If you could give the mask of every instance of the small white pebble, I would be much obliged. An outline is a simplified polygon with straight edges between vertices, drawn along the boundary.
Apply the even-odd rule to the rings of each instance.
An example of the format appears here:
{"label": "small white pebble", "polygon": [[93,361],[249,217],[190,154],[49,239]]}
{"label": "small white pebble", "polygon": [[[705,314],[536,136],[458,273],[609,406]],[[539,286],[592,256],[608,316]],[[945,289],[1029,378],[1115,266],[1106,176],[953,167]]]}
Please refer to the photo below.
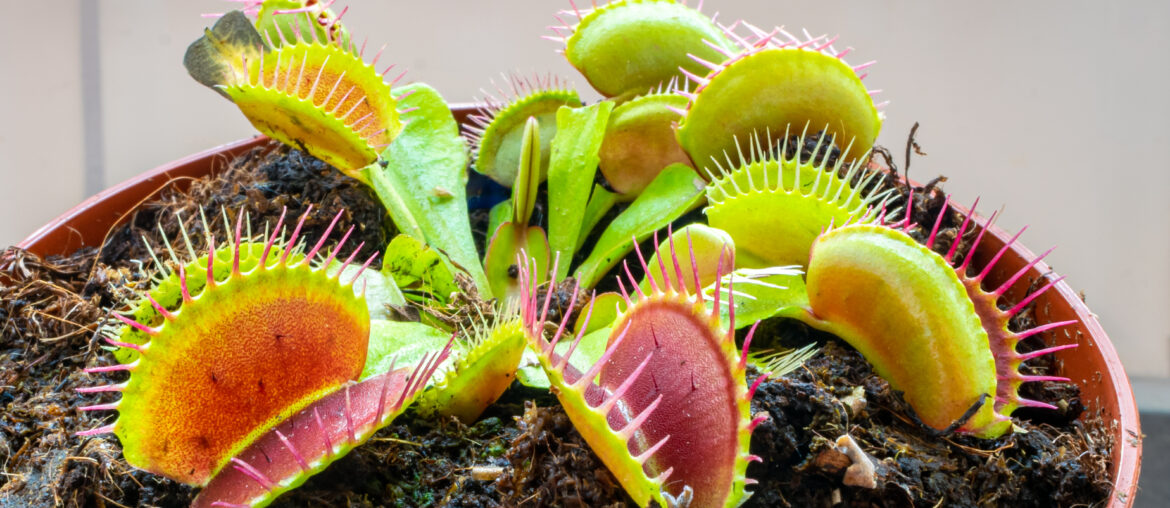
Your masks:
{"label": "small white pebble", "polygon": [[498,466],[473,466],[471,469],[471,477],[477,481],[493,481],[500,477],[503,473],[503,468]]}
{"label": "small white pebble", "polygon": [[876,472],[873,463],[852,437],[847,434],[838,438],[836,442],[837,450],[849,457],[852,463],[845,471],[844,484],[850,486],[872,489],[876,488]]}

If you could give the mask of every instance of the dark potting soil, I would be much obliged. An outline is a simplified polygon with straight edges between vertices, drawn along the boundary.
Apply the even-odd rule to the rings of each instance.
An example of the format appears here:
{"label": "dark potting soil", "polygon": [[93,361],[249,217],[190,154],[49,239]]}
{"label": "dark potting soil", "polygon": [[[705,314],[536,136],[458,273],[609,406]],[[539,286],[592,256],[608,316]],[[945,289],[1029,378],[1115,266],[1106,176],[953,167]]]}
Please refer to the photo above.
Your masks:
{"label": "dark potting soil", "polygon": [[[236,160],[219,176],[195,182],[186,193],[168,192],[141,206],[129,223],[114,230],[101,251],[89,247],[66,256],[43,259],[13,248],[0,253],[0,442],[0,506],[187,506],[197,490],[129,467],[114,436],[76,437],[75,432],[110,423],[112,414],[78,411],[80,406],[113,401],[117,396],[78,395],[74,388],[99,384],[101,375],[82,374],[83,367],[110,364],[111,358],[96,342],[96,324],[116,305],[133,297],[132,286],[146,283],[145,270],[136,262],[150,259],[140,240],[142,234],[157,248],[161,243],[156,222],[172,240],[179,237],[178,210],[197,249],[204,248],[196,206],[204,206],[222,242],[221,205],[232,222],[243,205],[258,235],[288,206],[289,221],[314,203],[304,234],[315,239],[342,207],[341,231],[353,224],[368,253],[383,247],[392,233],[381,226],[385,212],[366,188],[294,149],[276,148],[270,155],[256,150]],[[748,476],[758,480],[748,506],[1001,506],[1103,505],[1109,495],[1108,460],[1112,436],[1098,415],[1084,413],[1075,384],[1029,383],[1025,395],[1059,405],[1061,411],[1020,411],[1022,432],[991,441],[936,433],[917,423],[902,399],[847,345],[798,323],[775,320],[764,323],[754,341],[762,346],[795,346],[819,342],[823,352],[790,375],[762,384],[753,402],[753,411],[771,415],[753,434],[751,451],[765,460],[749,467]],[[368,442],[276,502],[278,506],[627,506],[630,499],[570,423],[552,395],[515,384],[478,422],[468,426],[453,420],[428,420],[409,411]],[[842,482],[849,460],[832,445],[843,434],[851,435],[876,466],[877,489],[850,487]],[[931,224],[942,204],[939,193],[915,189],[915,220]],[[957,216],[943,218],[942,249],[954,240]],[[1038,374],[1050,368],[1043,358],[1029,362]],[[1016,326],[1029,326],[1025,312]],[[571,293],[568,287],[557,287],[557,295]]]}
{"label": "dark potting soil", "polygon": [[[760,481],[747,506],[854,506],[877,507],[918,506],[1103,506],[1112,487],[1108,478],[1108,454],[1112,447],[1112,437],[1097,414],[1076,421],[1079,411],[1050,414],[1046,424],[1017,418],[1022,431],[991,441],[959,435],[938,435],[914,420],[912,411],[881,377],[876,376],[858,352],[834,339],[823,337],[823,352],[795,372],[775,382],[763,383],[752,403],[753,412],[765,411],[772,417],[757,428],[752,439],[752,452],[766,459],[749,467],[747,475]],[[875,464],[877,489],[850,487],[842,484],[850,459],[833,445],[837,438],[848,433]],[[1069,384],[1047,387],[1044,400],[1066,407],[1080,407],[1077,388]],[[788,329],[788,336],[818,335],[796,322],[773,325]]]}
{"label": "dark potting soil", "polygon": [[[350,249],[362,243],[356,259],[363,260],[377,254],[373,263],[380,263],[380,252],[394,234],[394,227],[384,220],[386,210],[368,187],[310,156],[274,142],[267,147],[254,149],[227,163],[227,167],[215,177],[195,180],[185,192],[166,190],[157,198],[141,204],[126,225],[114,229],[101,252],[100,261],[106,265],[122,267],[134,261],[152,259],[143,242],[144,236],[161,256],[162,230],[173,243],[183,239],[180,220],[184,225],[196,251],[206,251],[205,228],[200,216],[201,210],[221,245],[225,238],[223,231],[233,229],[239,211],[244,209],[254,236],[260,237],[274,226],[286,207],[285,225],[289,231],[312,205],[301,232],[301,238],[316,241],[324,233],[335,216],[340,212],[341,217],[331,234],[332,241],[337,242],[351,225],[354,231],[347,243]],[[226,228],[224,214],[231,226]]]}

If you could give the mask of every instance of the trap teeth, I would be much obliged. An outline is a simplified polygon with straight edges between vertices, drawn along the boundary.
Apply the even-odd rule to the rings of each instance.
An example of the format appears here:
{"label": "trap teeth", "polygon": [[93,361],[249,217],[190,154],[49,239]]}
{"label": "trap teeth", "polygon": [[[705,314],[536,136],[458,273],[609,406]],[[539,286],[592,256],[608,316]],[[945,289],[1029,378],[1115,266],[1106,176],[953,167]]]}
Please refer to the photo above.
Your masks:
{"label": "trap teeth", "polygon": [[[136,467],[189,484],[202,485],[228,464],[229,459],[258,435],[324,393],[357,379],[365,363],[370,324],[369,311],[364,298],[355,294],[352,278],[341,281],[325,272],[328,265],[311,266],[324,243],[319,241],[305,256],[297,243],[307,211],[286,243],[277,241],[284,235],[279,225],[264,244],[244,241],[242,231],[243,213],[239,214],[233,240],[216,249],[213,238],[204,257],[190,260],[168,275],[133,307],[129,317],[113,313],[124,324],[117,339],[106,338],[126,364],[91,368],[90,373],[130,370],[130,378],[124,384],[81,388],[82,393],[121,391],[119,402],[86,406],[86,411],[117,410],[119,414],[111,429],[121,442],[126,461]],[[337,217],[323,236],[327,237],[337,222]],[[160,323],[154,327],[144,326],[143,321]],[[161,302],[176,305],[171,311]],[[170,250],[174,260],[181,256]]]}
{"label": "trap teeth", "polygon": [[[662,280],[648,279],[644,292],[626,265],[627,281],[619,281],[626,307],[611,327],[604,352],[584,373],[568,362],[583,339],[589,324],[577,324],[578,332],[566,351],[558,348],[572,316],[565,314],[550,342],[543,335],[551,299],[546,293],[542,307],[528,263],[521,263],[521,311],[532,348],[541,352],[539,359],[570,420],[635,501],[644,506],[652,499],[663,505],[677,496],[693,496],[697,506],[734,506],[743,496],[752,423],[749,391],[745,383],[742,359],[746,352],[736,348],[734,336],[734,300],[736,292],[728,286],[729,322],[726,332],[720,321],[722,286],[721,266],[734,266],[734,257],[722,249],[713,267],[701,267],[692,254],[691,271],[685,274],[673,248],[668,251],[656,250],[651,260],[661,268]],[[715,289],[710,311],[702,291],[691,292],[687,287],[700,287],[699,273],[714,270]],[[634,245],[643,273],[653,273],[639,249]],[[592,316],[592,303],[584,319]],[[635,298],[624,288],[633,287]]]}

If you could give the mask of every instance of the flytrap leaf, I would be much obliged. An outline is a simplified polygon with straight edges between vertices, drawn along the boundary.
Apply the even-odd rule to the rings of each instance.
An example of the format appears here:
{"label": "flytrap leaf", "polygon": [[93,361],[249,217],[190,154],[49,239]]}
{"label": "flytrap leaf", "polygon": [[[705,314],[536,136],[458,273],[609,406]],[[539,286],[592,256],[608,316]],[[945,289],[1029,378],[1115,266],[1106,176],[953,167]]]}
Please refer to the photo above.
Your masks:
{"label": "flytrap leaf", "polygon": [[569,62],[580,71],[597,91],[608,97],[629,96],[643,93],[676,79],[683,79],[682,72],[699,73],[703,68],[687,55],[695,55],[707,60],[716,60],[720,54],[718,50],[733,51],[735,47],[710,18],[693,8],[672,0],[617,0],[588,10],[574,8],[560,14],[577,17],[577,22],[571,25],[559,17],[563,26],[553,27],[558,36],[552,39],[565,43],[564,53]]}
{"label": "flytrap leaf", "polygon": [[557,131],[557,112],[562,106],[577,107],[582,105],[577,92],[557,78],[551,76],[533,79],[511,76],[507,78],[509,90],[498,88],[498,97],[485,92],[484,105],[478,113],[469,116],[469,123],[465,128],[476,156],[474,170],[507,187],[512,187],[524,152],[522,142],[525,125],[529,118],[536,118],[540,127],[540,162],[541,172],[538,183],[545,180],[550,163],[551,145]]}
{"label": "flytrap leaf", "polygon": [[[290,260],[304,216],[286,244],[274,249],[284,216],[280,220],[251,271],[240,271],[240,252],[254,250],[255,246],[241,242],[242,212],[236,224],[234,243],[221,249],[231,253],[230,270],[224,280],[215,279],[215,260],[220,258],[211,241],[202,292],[191,294],[188,281],[193,261],[179,267],[181,305],[172,310],[146,297],[159,314],[155,323],[142,323],[114,313],[122,321],[149,336],[149,342],[139,345],[106,338],[112,345],[135,350],[139,356],[131,363],[92,369],[88,372],[129,370],[130,380],[118,385],[81,388],[80,392],[121,391],[119,402],[83,408],[87,410],[117,409],[120,417],[111,425],[85,433],[113,432],[120,440],[128,464],[193,485],[203,485],[232,457],[285,418],[347,382],[357,379],[365,363],[370,323],[367,305],[351,284],[361,273],[344,282],[328,269],[342,246],[338,245],[320,266],[312,266],[329,232],[300,260]],[[356,249],[345,264],[352,262]]]}
{"label": "flytrap leaf", "polygon": [[450,339],[445,349],[426,355],[416,366],[395,369],[354,384],[348,384],[319,399],[262,435],[253,444],[231,459],[231,463],[216,475],[192,502],[193,507],[264,507],[282,494],[301,485],[308,479],[365,442],[379,430],[389,424],[414,401],[450,352]]}
{"label": "flytrap leaf", "polygon": [[587,258],[575,271],[575,277],[583,287],[592,287],[632,249],[631,237],[640,241],[701,204],[705,183],[690,167],[677,164],[664,169],[631,205],[608,224]]}
{"label": "flytrap leaf", "polygon": [[679,142],[700,170],[709,169],[735,151],[739,142],[755,134],[779,133],[809,125],[815,128],[827,125],[825,133],[845,148],[842,156],[849,162],[866,157],[878,135],[882,119],[867,90],[857,72],[873,62],[853,67],[841,60],[846,51],[836,51],[831,44],[835,39],[793,37],[779,29],[766,33],[745,23],[739,23],[753,31],[751,42],[728,31],[741,46],[738,51],[722,51],[718,59],[694,58],[709,71],[703,78],[698,74],[687,75],[697,86],[694,92],[678,92],[690,100],[677,132]]}
{"label": "flytrap leaf", "polygon": [[432,390],[427,391],[419,401],[419,410],[423,415],[436,414],[447,417],[453,416],[468,424],[475,422],[483,412],[500,397],[516,377],[517,369],[526,347],[525,330],[514,307],[497,316],[495,325],[490,325],[483,319],[471,330],[467,330],[461,335],[467,338],[458,345],[455,359],[450,368],[444,371]]}
{"label": "flytrap leaf", "polygon": [[410,299],[419,302],[432,301],[442,304],[448,303],[452,294],[459,291],[454,276],[442,255],[413,237],[406,235],[398,235],[387,245],[383,263],[382,272],[392,277],[398,287],[406,289]]}
{"label": "flytrap leaf", "polygon": [[687,99],[674,93],[671,87],[636,97],[615,108],[606,131],[600,154],[599,167],[606,180],[624,201],[635,199],[663,169],[673,164],[691,165],[690,158],[677,142],[674,126],[682,119],[678,112],[686,107]]}
{"label": "flytrap leaf", "polygon": [[541,173],[540,138],[539,122],[533,117],[529,117],[523,130],[522,153],[512,190],[512,216],[510,220],[501,224],[494,232],[487,246],[484,261],[484,268],[493,292],[506,301],[515,300],[519,295],[517,257],[523,250],[537,262],[536,277],[543,281],[547,273],[549,254],[549,243],[544,231],[538,226],[528,226],[535,207]]}
{"label": "flytrap leaf", "polygon": [[394,139],[402,129],[397,100],[373,65],[365,63],[357,52],[326,39],[304,38],[297,32],[294,43],[265,43],[243,13],[234,11],[225,15],[188,49],[183,63],[196,80],[216,90],[235,103],[254,126],[263,133],[286,144],[303,150],[352,176],[360,178],[358,170],[377,160],[380,151]]}
{"label": "flytrap leaf", "polygon": [[[944,430],[996,390],[996,368],[986,334],[960,280],[942,258],[901,233],[881,226],[861,225],[835,229],[817,240],[807,276],[811,310],[844,340],[854,346],[895,389],[901,390],[924,424]],[[967,422],[969,430],[990,424],[995,417],[993,405],[987,402]],[[1000,435],[1009,427],[1005,425],[990,434]]]}
{"label": "flytrap leaf", "polygon": [[[1034,259],[996,290],[984,291],[980,284],[1015,239],[1008,243],[976,277],[967,275],[970,257],[957,267],[952,266],[958,240],[944,256],[931,251],[946,205],[925,244],[916,243],[905,231],[912,227],[908,219],[897,228],[874,225],[851,225],[827,232],[814,243],[808,274],[809,309],[833,332],[859,350],[894,388],[902,391],[922,422],[938,430],[956,430],[985,438],[997,438],[1012,428],[1009,415],[1020,406],[1054,408],[1049,404],[1022,398],[1017,392],[1022,383],[1032,381],[1069,381],[1063,377],[1023,375],[1018,369],[1025,360],[1070,347],[1076,344],[1049,347],[1028,353],[1017,353],[1016,346],[1021,339],[1076,322],[1048,323],[1020,333],[1008,330],[1008,321],[1061,279],[1055,279],[1004,311],[996,303],[1041,257]],[[970,251],[977,247],[986,229],[980,232]],[[966,231],[970,216],[961,226],[958,238]]]}
{"label": "flytrap leaf", "polygon": [[362,176],[368,180],[400,231],[421,241],[445,255],[454,270],[465,272],[472,278],[481,297],[491,299],[492,292],[480,264],[469,221],[466,196],[468,155],[466,145],[458,130],[458,125],[449,107],[437,91],[425,84],[411,84],[396,90],[403,106],[409,110],[404,116],[407,124],[399,136],[382,154],[385,164],[373,164],[361,170]]}
{"label": "flytrap leaf", "polygon": [[[650,292],[642,293],[627,266],[628,283],[638,292],[637,299],[625,298],[626,310],[616,319],[602,357],[583,373],[569,362],[588,326],[583,327],[565,354],[557,353],[557,345],[564,336],[570,316],[564,317],[551,341],[544,339],[544,322],[551,298],[546,297],[541,310],[535,287],[522,272],[526,289],[521,308],[528,330],[530,346],[536,349],[549,381],[575,427],[639,505],[647,506],[652,500],[663,506],[737,506],[745,497],[746,470],[749,460],[759,460],[748,453],[751,431],[761,420],[750,417],[750,398],[762,377],[749,389],[745,383],[746,349],[750,343],[750,332],[743,351],[735,347],[734,325],[722,326],[718,311],[710,311],[701,292],[691,293],[686,290],[688,277],[697,288],[698,269],[684,275],[674,251],[656,253],[667,277],[660,286],[654,281]],[[714,309],[721,307],[720,288],[716,287]],[[591,307],[583,319],[590,320]],[[643,260],[643,272],[649,271]]]}
{"label": "flytrap leaf", "polygon": [[747,149],[737,148],[739,163],[732,170],[716,163],[706,192],[709,204],[704,210],[710,225],[728,233],[739,247],[740,265],[751,268],[794,265],[807,266],[810,248],[814,239],[824,230],[834,225],[874,221],[891,194],[880,190],[884,175],[879,178],[880,171],[867,170],[860,160],[846,166],[840,156],[833,165],[828,165],[828,150],[822,151],[829,143],[823,136],[818,138],[813,154],[823,154],[802,159],[800,148],[806,145],[803,131],[793,144],[787,130],[783,137],[778,143],[757,133],[746,139]]}
{"label": "flytrap leaf", "polygon": [[[578,248],[578,239],[583,235],[587,235],[596,222],[589,223],[586,219],[590,194],[599,159],[599,155],[613,106],[612,102],[602,102],[590,106],[576,109],[563,107],[557,111],[557,137],[552,141],[548,177],[548,200],[549,242],[550,254],[568,260],[572,259]],[[554,277],[557,282],[568,275],[569,263],[564,263]]]}

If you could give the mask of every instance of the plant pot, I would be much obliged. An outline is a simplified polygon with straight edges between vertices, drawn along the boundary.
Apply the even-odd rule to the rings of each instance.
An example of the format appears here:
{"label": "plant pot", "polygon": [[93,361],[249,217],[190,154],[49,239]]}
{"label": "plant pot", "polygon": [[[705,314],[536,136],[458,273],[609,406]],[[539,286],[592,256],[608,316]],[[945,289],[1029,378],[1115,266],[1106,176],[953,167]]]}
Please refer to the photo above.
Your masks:
{"label": "plant pot", "polygon": [[[1109,507],[1131,507],[1136,491],[1141,459],[1141,433],[1138,414],[1131,386],[1113,345],[1095,317],[1068,284],[1061,282],[1036,300],[1034,313],[1037,324],[1074,319],[1079,323],[1073,328],[1061,328],[1079,343],[1078,348],[1056,352],[1056,374],[1068,377],[1080,386],[1087,414],[1099,411],[1112,432],[1114,442],[1110,471],[1113,487]],[[91,197],[30,235],[18,246],[41,256],[69,253],[83,246],[96,246],[102,243],[108,231],[127,217],[137,205],[167,186],[185,187],[194,178],[205,176],[221,169],[230,158],[267,142],[267,138],[258,136],[210,149],[151,170]],[[988,277],[990,286],[994,287],[1026,264],[1035,255],[1025,247],[1015,244]],[[989,235],[980,245],[973,262],[977,266],[986,263],[1005,243],[1011,235],[992,225]],[[1026,280],[1033,280],[1051,271],[1047,264],[1039,262],[1029,270]],[[476,108],[470,105],[454,105],[455,118],[462,123]],[[1025,284],[1017,284],[1009,294],[1009,299],[1019,300]],[[986,218],[975,216],[978,227],[986,227]]]}

